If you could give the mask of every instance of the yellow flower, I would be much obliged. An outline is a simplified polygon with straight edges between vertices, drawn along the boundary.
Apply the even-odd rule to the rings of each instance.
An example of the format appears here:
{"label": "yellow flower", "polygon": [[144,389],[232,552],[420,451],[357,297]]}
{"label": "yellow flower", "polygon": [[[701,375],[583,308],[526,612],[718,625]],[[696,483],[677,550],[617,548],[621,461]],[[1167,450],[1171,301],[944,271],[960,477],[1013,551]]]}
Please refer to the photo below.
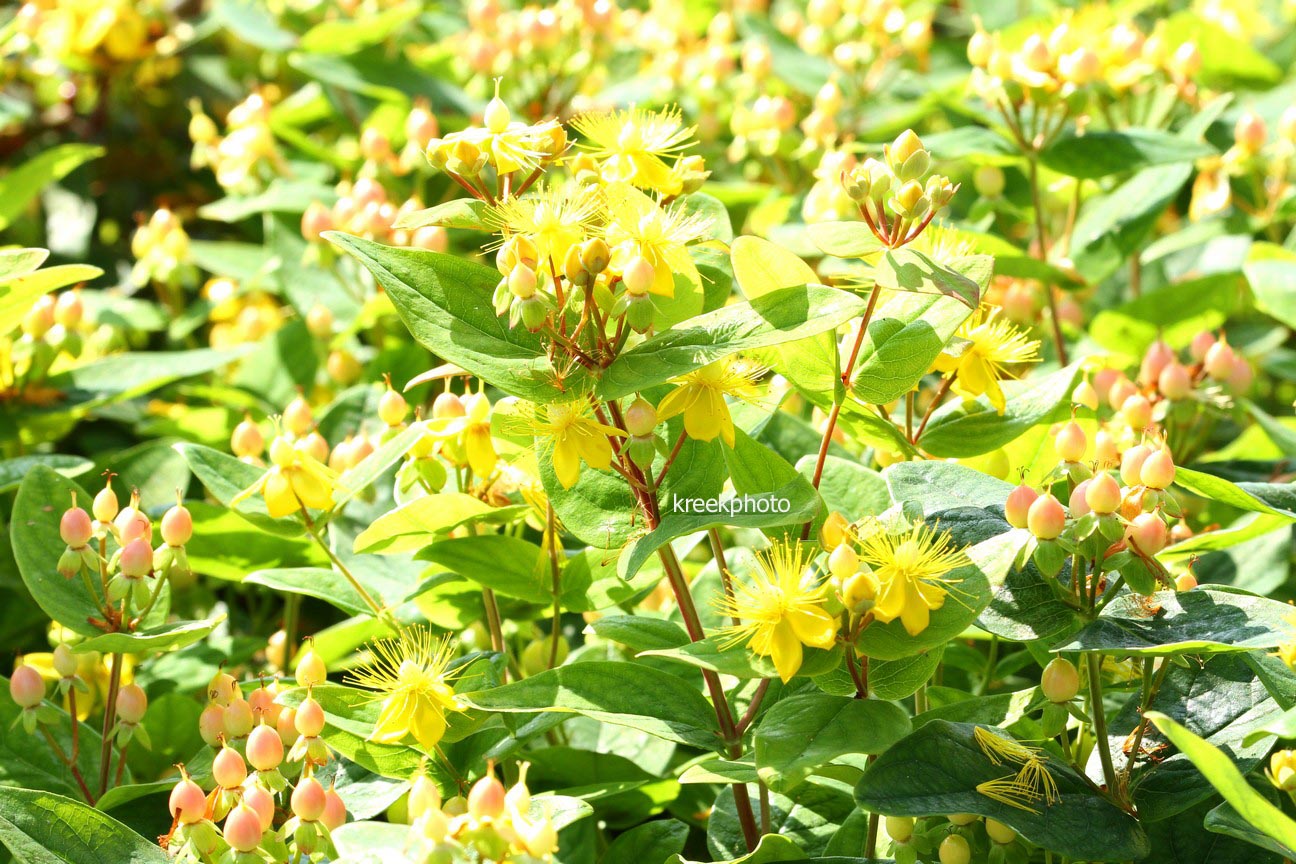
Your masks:
{"label": "yellow flower", "polygon": [[1006,366],[1039,361],[1038,343],[1008,321],[998,317],[999,308],[982,306],[967,319],[957,332],[962,341],[957,341],[951,350],[937,357],[934,368],[953,379],[952,389],[967,401],[985,394],[1000,415],[1005,412],[1006,400],[999,383],[1001,378],[1012,377]]}
{"label": "yellow flower", "polygon": [[612,269],[617,272],[637,257],[643,257],[653,268],[654,276],[649,293],[667,297],[675,296],[675,278],[681,278],[696,290],[701,290],[701,277],[687,249],[687,244],[701,237],[711,225],[711,219],[695,214],[688,214],[679,206],[663,207],[641,192],[628,185],[622,183],[609,185],[605,191],[605,240],[612,249]]}
{"label": "yellow flower", "polygon": [[449,635],[437,638],[425,627],[408,627],[393,638],[374,643],[371,647],[373,659],[366,667],[352,674],[351,683],[379,692],[382,705],[374,730],[367,740],[383,744],[397,744],[412,736],[426,751],[435,748],[447,729],[447,713],[465,709],[454,693],[448,668],[454,652]]}
{"label": "yellow flower", "polygon": [[569,249],[585,240],[591,224],[599,210],[599,199],[596,187],[559,186],[547,188],[521,198],[512,198],[488,211],[482,221],[506,238],[520,234],[533,243],[543,269],[558,272],[562,269]]}
{"label": "yellow flower", "polygon": [[663,398],[657,410],[659,419],[665,420],[683,413],[685,430],[691,439],[710,441],[719,436],[732,448],[736,442],[733,422],[725,396],[729,395],[749,403],[754,402],[758,396],[757,380],[766,372],[764,368],[745,360],[733,357],[711,363],[677,379],[678,387]]}
{"label": "yellow flower", "polygon": [[1196,222],[1227,210],[1232,200],[1229,178],[1222,159],[1215,157],[1199,162],[1197,175],[1193,183],[1188,215],[1191,221]]}
{"label": "yellow flower", "polygon": [[277,518],[297,512],[304,506],[311,509],[328,510],[333,507],[333,495],[336,487],[337,473],[318,461],[306,451],[305,438],[293,445],[287,438],[280,436],[275,438],[270,447],[271,466],[255,483],[238,493],[229,504],[233,506],[257,494],[263,495],[269,516]]}
{"label": "yellow flower", "polygon": [[465,413],[458,416],[446,416],[426,421],[427,432],[433,438],[443,441],[452,441],[462,446],[462,459],[457,452],[446,453],[451,460],[462,465],[465,461],[477,477],[487,479],[495,472],[498,457],[491,434],[491,402],[484,393],[475,393],[464,398]]}
{"label": "yellow flower", "polygon": [[861,538],[860,558],[871,566],[880,586],[872,613],[875,619],[884,624],[899,618],[909,635],[917,635],[930,624],[930,611],[941,608],[949,591],[948,583],[942,578],[952,570],[969,562],[966,555],[952,547],[948,534],[939,534],[925,523],[919,522],[901,533],[892,533],[881,527]]}
{"label": "yellow flower", "polygon": [[721,612],[745,622],[728,628],[731,645],[746,640],[747,646],[757,655],[770,657],[781,680],[786,683],[797,673],[803,662],[803,646],[828,649],[835,645],[838,621],[823,608],[826,595],[825,584],[806,572],[810,557],[798,542],[778,542],[768,551],[757,555],[758,569],[750,582],[737,582],[734,596],[724,598],[720,604]]}
{"label": "yellow flower", "polygon": [[625,182],[666,195],[678,195],[682,189],[682,175],[666,163],[666,158],[676,156],[690,144],[695,127],[684,127],[681,111],[675,107],[652,112],[634,107],[620,111],[585,114],[575,119],[571,124],[588,142],[585,146],[602,160],[602,175],[606,180]]}
{"label": "yellow flower", "polygon": [[582,399],[571,402],[547,406],[545,419],[541,420],[537,412],[529,421],[530,430],[536,437],[552,439],[552,462],[555,474],[564,488],[569,489],[578,482],[581,460],[596,470],[606,470],[610,467],[614,453],[610,436],[626,437],[627,432],[602,423],[589,416],[589,404]]}

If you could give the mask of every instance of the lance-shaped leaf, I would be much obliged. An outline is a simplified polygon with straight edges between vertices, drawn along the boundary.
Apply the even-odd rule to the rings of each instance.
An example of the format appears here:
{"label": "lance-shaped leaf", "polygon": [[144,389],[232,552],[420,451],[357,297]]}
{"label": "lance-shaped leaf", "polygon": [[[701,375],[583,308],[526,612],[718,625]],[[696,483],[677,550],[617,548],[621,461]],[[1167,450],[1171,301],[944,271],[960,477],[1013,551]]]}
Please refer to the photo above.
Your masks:
{"label": "lance-shaped leaf", "polygon": [[912,731],[908,715],[893,703],[869,699],[864,700],[826,694],[807,694],[781,700],[764,714],[754,736],[756,765],[759,776],[776,791],[785,791],[797,785],[814,771],[842,755],[881,753]]}
{"label": "lance-shaped leaf", "polygon": [[1090,132],[1083,135],[1070,134],[1061,136],[1048,145],[1041,153],[1041,162],[1049,168],[1072,177],[1087,179],[1096,179],[1110,175],[1174,162],[1188,162],[1217,153],[1209,144],[1153,129],[1129,128],[1122,132],[1108,131]]}
{"label": "lance-shaped leaf", "polygon": [[1070,858],[1097,861],[1138,859],[1149,852],[1147,839],[1135,818],[1112,803],[1071,767],[1044,752],[1045,768],[1055,781],[1059,798],[1051,804],[1039,799],[1026,810],[977,792],[978,785],[1016,774],[1016,764],[994,764],[973,735],[977,725],[936,720],[925,724],[880,755],[856,787],[856,798],[865,809],[887,815],[916,817],[954,813],[971,813],[995,819],[1013,828],[1028,841]]}

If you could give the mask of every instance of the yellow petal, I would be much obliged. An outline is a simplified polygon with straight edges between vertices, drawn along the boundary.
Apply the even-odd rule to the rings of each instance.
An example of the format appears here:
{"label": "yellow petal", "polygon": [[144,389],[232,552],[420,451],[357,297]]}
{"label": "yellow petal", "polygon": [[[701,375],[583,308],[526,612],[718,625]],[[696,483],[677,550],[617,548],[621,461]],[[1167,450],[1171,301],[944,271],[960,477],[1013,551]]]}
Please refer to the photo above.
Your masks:
{"label": "yellow petal", "polygon": [[605,435],[594,433],[582,426],[576,426],[571,431],[571,439],[579,454],[590,467],[600,470],[607,470],[610,466],[614,454],[610,443]]}
{"label": "yellow petal", "polygon": [[823,609],[816,606],[814,607],[795,609],[788,613],[787,619],[796,637],[804,644],[823,649],[831,648],[835,644],[838,622]]}
{"label": "yellow petal", "polygon": [[782,681],[786,683],[793,677],[800,668],[802,662],[803,652],[802,645],[793,632],[791,626],[785,623],[781,623],[773,628],[772,637],[770,641],[770,657]]}
{"label": "yellow petal", "polygon": [[690,384],[684,384],[677,387],[665,396],[659,404],[657,411],[659,420],[667,420],[683,412],[687,411],[700,394],[701,388]]}
{"label": "yellow petal", "polygon": [[576,485],[579,478],[580,464],[580,456],[574,442],[570,441],[565,434],[555,439],[552,457],[553,468],[557,477],[564,488],[569,489]]}
{"label": "yellow petal", "polygon": [[273,469],[266,476],[263,490],[263,494],[268,512],[271,517],[279,518],[299,511],[300,505],[294,493],[289,479],[278,469]]}
{"label": "yellow petal", "polygon": [[911,636],[915,636],[924,630],[928,626],[930,619],[930,611],[925,603],[919,597],[915,596],[904,606],[901,618],[904,628]]}
{"label": "yellow petal", "polygon": [[386,744],[395,744],[403,740],[410,731],[410,721],[414,711],[413,698],[409,693],[395,693],[383,701],[378,719],[368,740]]}
{"label": "yellow petal", "polygon": [[465,448],[469,464],[475,474],[482,478],[490,477],[494,473],[498,460],[489,431],[489,426],[474,425],[465,432],[464,439]]}
{"label": "yellow petal", "polygon": [[729,426],[727,440],[733,441],[732,423],[729,419],[728,407],[719,391],[706,387],[698,388],[698,397],[684,413],[684,421],[685,429],[690,438],[703,441],[713,440],[725,430],[726,421]]}
{"label": "yellow petal", "polygon": [[419,698],[410,725],[410,731],[413,736],[424,749],[430,751],[437,746],[445,733],[447,725],[444,715],[435,702],[428,698]]}
{"label": "yellow petal", "polygon": [[885,581],[872,611],[875,618],[882,623],[887,623],[900,616],[904,608],[907,597],[907,584],[905,578],[896,576]]}

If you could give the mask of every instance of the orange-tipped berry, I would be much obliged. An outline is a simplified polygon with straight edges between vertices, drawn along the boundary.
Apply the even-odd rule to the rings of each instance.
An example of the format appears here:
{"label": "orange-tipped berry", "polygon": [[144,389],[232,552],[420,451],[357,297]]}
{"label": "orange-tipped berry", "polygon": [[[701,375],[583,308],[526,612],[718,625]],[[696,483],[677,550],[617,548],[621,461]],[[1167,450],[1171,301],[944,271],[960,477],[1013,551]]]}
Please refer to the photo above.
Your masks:
{"label": "orange-tipped berry", "polygon": [[1026,528],[1028,523],[1028,515],[1030,508],[1039,497],[1039,493],[1031,487],[1025,484],[1020,484],[1008,495],[1005,505],[1005,517],[1011,526],[1018,528]]}
{"label": "orange-tipped berry", "polygon": [[1027,527],[1036,538],[1044,540],[1051,540],[1059,537],[1065,527],[1066,513],[1060,502],[1050,494],[1046,494],[1039,497],[1029,508],[1027,519]]}

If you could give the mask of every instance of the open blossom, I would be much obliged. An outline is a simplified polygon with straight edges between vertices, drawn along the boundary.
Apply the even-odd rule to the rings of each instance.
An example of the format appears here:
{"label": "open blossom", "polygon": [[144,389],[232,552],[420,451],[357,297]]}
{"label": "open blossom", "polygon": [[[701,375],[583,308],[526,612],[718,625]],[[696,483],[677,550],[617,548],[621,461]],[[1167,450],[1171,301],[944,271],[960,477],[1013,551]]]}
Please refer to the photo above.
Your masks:
{"label": "open blossom", "polygon": [[826,585],[808,572],[809,554],[798,542],[780,542],[768,551],[757,556],[758,567],[749,580],[736,582],[733,597],[725,598],[720,605],[724,614],[737,618],[741,623],[728,629],[732,643],[745,641],[754,654],[770,657],[783,683],[789,681],[802,666],[804,647],[827,649],[835,645],[838,621],[825,610]]}
{"label": "open blossom", "polygon": [[271,443],[270,454],[271,466],[256,482],[236,495],[231,501],[231,507],[259,493],[263,497],[270,516],[277,518],[297,512],[304,506],[311,509],[327,510],[333,508],[333,497],[337,481],[337,474],[312,456],[307,449],[307,439],[301,439],[295,444],[280,435]]}
{"label": "open blossom", "polygon": [[630,183],[637,187],[669,195],[679,195],[682,187],[681,176],[665,160],[676,157],[690,145],[695,128],[684,126],[682,115],[677,107],[651,111],[633,107],[622,111],[585,114],[575,119],[571,125],[587,139],[586,148],[602,161],[602,176],[609,180]]}
{"label": "open blossom", "polygon": [[625,437],[627,432],[600,422],[591,416],[588,401],[576,400],[568,403],[549,405],[542,410],[537,408],[534,414],[524,421],[528,430],[537,438],[545,441],[552,449],[551,455],[554,472],[564,489],[573,487],[579,479],[581,461],[597,470],[607,470],[611,465],[614,452],[610,436],[618,438]]}
{"label": "open blossom", "polygon": [[620,273],[635,258],[643,258],[653,269],[653,279],[648,289],[649,293],[665,297],[674,297],[679,279],[695,290],[701,290],[701,277],[686,245],[701,238],[712,225],[709,218],[686,212],[680,205],[663,207],[643,193],[626,184],[611,184],[605,190],[605,238],[612,251],[612,269]]}
{"label": "open blossom", "polygon": [[732,448],[735,444],[735,429],[726,396],[731,396],[745,402],[755,402],[759,394],[757,383],[765,371],[763,367],[738,357],[732,357],[706,365],[677,379],[678,386],[662,399],[657,411],[659,420],[666,420],[683,413],[685,430],[691,439],[710,441],[719,436]]}
{"label": "open blossom", "polygon": [[448,713],[465,710],[452,688],[449,665],[455,653],[450,637],[436,638],[428,628],[414,626],[401,631],[397,637],[372,644],[373,660],[369,665],[351,675],[352,683],[378,692],[383,704],[369,740],[385,744],[398,744],[410,736],[426,750],[434,749],[446,733]]}
{"label": "open blossom", "polygon": [[999,308],[982,306],[972,314],[957,331],[958,339],[937,358],[933,367],[952,379],[952,389],[965,399],[970,400],[984,394],[1000,415],[1006,409],[1006,399],[1000,384],[1001,379],[1012,376],[1009,366],[1039,361],[1038,344],[1010,322],[1000,317]]}
{"label": "open blossom", "polygon": [[894,533],[879,525],[861,537],[860,559],[871,567],[878,584],[876,600],[872,608],[872,616],[880,622],[887,623],[899,618],[909,635],[916,635],[926,629],[930,622],[930,613],[942,607],[950,590],[951,581],[946,578],[950,572],[969,562],[966,555],[952,546],[948,534],[941,533],[924,523],[920,522],[899,533]]}

